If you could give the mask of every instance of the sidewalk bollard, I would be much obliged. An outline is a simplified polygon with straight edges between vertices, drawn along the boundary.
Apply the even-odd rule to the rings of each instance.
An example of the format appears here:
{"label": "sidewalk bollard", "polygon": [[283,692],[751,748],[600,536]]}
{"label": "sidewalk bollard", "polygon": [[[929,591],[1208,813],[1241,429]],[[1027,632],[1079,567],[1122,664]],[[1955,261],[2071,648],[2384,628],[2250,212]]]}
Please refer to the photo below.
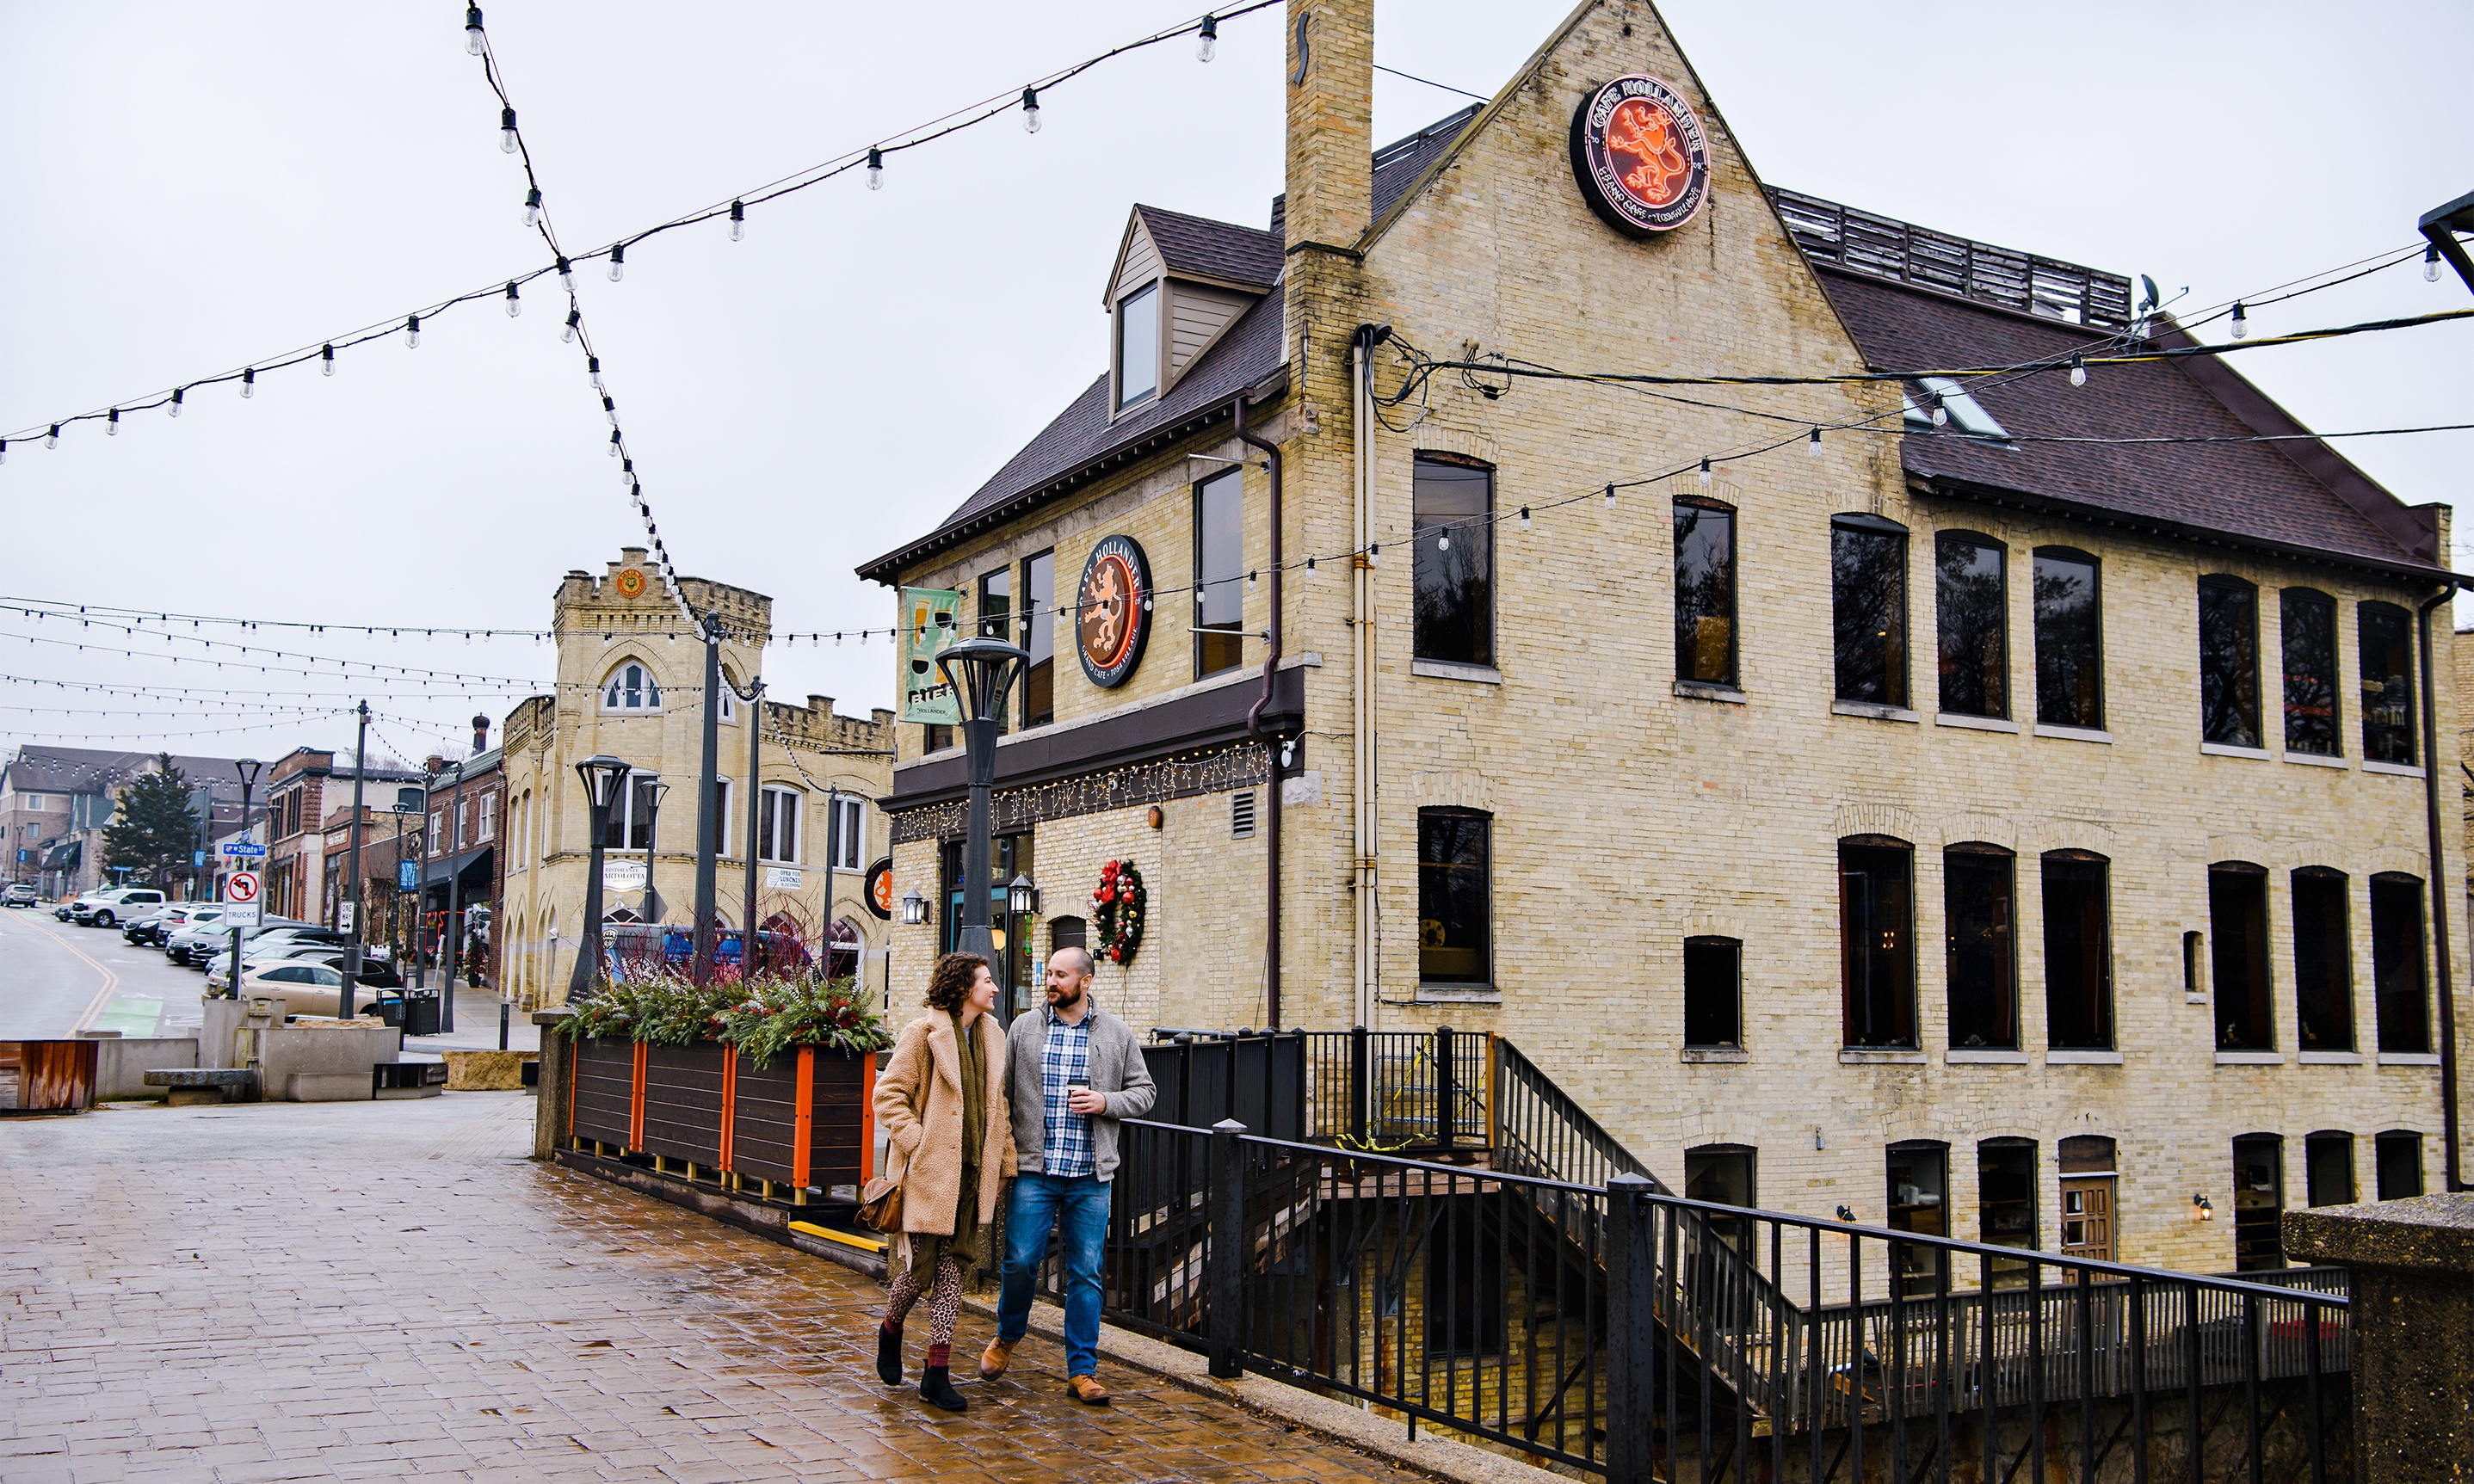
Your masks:
{"label": "sidewalk bollard", "polygon": [[509,1049],[510,1032],[511,1001],[502,998],[500,1009],[498,1035],[498,1049],[502,1051]]}
{"label": "sidewalk bollard", "polygon": [[1247,1132],[1243,1124],[1228,1118],[1212,1125],[1209,1143],[1208,1181],[1211,1189],[1205,1280],[1208,1375],[1220,1379],[1234,1378],[1242,1374],[1243,1288],[1246,1249],[1244,1157],[1239,1138]]}

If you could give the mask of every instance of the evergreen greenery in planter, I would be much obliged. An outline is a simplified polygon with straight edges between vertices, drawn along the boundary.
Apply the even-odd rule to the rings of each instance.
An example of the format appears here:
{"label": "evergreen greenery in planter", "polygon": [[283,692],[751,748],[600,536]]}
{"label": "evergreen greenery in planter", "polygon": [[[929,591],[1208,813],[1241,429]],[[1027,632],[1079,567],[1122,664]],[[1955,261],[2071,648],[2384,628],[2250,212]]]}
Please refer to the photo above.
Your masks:
{"label": "evergreen greenery in planter", "polygon": [[719,1041],[763,1065],[783,1051],[810,1046],[857,1054],[889,1048],[894,1041],[882,1017],[849,977],[828,979],[816,974],[761,975],[749,982],[718,983],[700,990],[680,974],[666,972],[644,979],[613,982],[561,1022],[559,1030],[573,1040],[621,1040],[678,1046],[700,1041]]}

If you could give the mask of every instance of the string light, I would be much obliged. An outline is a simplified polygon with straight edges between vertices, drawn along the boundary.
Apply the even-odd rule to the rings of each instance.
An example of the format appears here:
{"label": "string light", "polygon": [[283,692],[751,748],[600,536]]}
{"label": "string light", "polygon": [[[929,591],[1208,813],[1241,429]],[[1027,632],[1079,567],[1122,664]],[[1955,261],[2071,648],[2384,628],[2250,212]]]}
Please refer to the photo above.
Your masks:
{"label": "string light", "polygon": [[622,280],[624,269],[624,244],[614,245],[611,251],[608,276],[613,283]]}
{"label": "string light", "polygon": [[503,153],[513,155],[518,152],[520,145],[516,111],[511,106],[501,109],[501,148]]}
{"label": "string light", "polygon": [[421,333],[421,323],[419,315],[415,314],[408,316],[405,326],[406,336],[406,345],[408,349],[416,349],[420,347]]}
{"label": "string light", "polygon": [[1807,456],[1817,458],[1822,455],[1822,432],[1820,427],[1816,425],[1810,431],[1807,444]]}
{"label": "string light", "polygon": [[882,189],[884,171],[881,149],[871,146],[867,152],[866,174],[868,188],[873,191]]}
{"label": "string light", "polygon": [[183,389],[177,388],[173,391],[168,412],[170,417],[177,418],[182,414],[183,398]]}
{"label": "string light", "polygon": [[735,242],[742,240],[744,235],[744,206],[742,201],[735,200],[730,204],[729,219],[730,223],[729,233],[730,239]]}
{"label": "string light", "polygon": [[468,7],[466,14],[466,41],[468,52],[476,57],[483,55],[486,43],[483,22],[483,12],[477,7]]}
{"label": "string light", "polygon": [[511,318],[520,316],[521,312],[521,302],[518,283],[512,280],[506,283],[504,295],[506,314]]}
{"label": "string light", "polygon": [[555,269],[562,290],[571,296],[574,292],[574,286],[570,260],[563,254],[558,254],[555,260]]}
{"label": "string light", "polygon": [[2423,277],[2426,282],[2438,282],[2440,275],[2440,265],[2441,255],[2437,243],[2426,248],[2424,259]]}
{"label": "string light", "polygon": [[1027,133],[1036,134],[1041,129],[1040,106],[1035,87],[1026,86],[1022,96],[1023,125]]}
{"label": "string light", "polygon": [[2246,339],[2248,332],[2248,324],[2244,304],[2240,300],[2236,300],[2233,305],[2229,328],[2233,338],[2237,340]]}
{"label": "string light", "polygon": [[46,448],[56,448],[58,443],[60,428],[58,423],[49,424],[49,429],[46,439]]}
{"label": "string light", "polygon": [[334,347],[330,343],[322,347],[322,373],[327,376],[333,376],[335,369]]}
{"label": "string light", "polygon": [[0,465],[5,465],[7,454],[7,441],[4,439],[0,439]]}
{"label": "string light", "polygon": [[563,343],[571,344],[576,340],[577,330],[581,319],[580,308],[571,306],[564,325],[561,338]]}
{"label": "string light", "polygon": [[108,436],[116,436],[119,430],[120,413],[116,407],[109,410],[106,430]]}
{"label": "string light", "polygon": [[1698,471],[1698,483],[1706,488],[1711,485],[1713,481],[1711,460],[1705,455],[1700,462]]}
{"label": "string light", "polygon": [[2083,387],[2088,379],[2088,374],[2082,354],[2074,352],[2072,356],[2069,376],[2070,384],[2074,387]]}
{"label": "string light", "polygon": [[528,188],[525,202],[523,225],[527,228],[537,228],[542,215],[542,195],[538,187]]}
{"label": "string light", "polygon": [[1207,13],[1202,17],[1196,53],[1198,62],[1210,63],[1215,58],[1217,36],[1216,16]]}
{"label": "string light", "polygon": [[1438,535],[1438,551],[1446,552],[1451,548],[1448,531],[1446,530]]}
{"label": "string light", "polygon": [[[241,395],[245,399],[254,397],[255,368],[245,369],[242,381]],[[54,436],[57,437],[57,424],[54,424]]]}
{"label": "string light", "polygon": [[1942,427],[1947,425],[1949,417],[1943,395],[1938,392],[1931,394],[1929,404],[1929,420],[1934,427]]}
{"label": "string light", "polygon": [[1605,485],[1604,497],[1606,509],[1612,511],[1615,509],[1616,497],[1615,486],[1612,483]]}

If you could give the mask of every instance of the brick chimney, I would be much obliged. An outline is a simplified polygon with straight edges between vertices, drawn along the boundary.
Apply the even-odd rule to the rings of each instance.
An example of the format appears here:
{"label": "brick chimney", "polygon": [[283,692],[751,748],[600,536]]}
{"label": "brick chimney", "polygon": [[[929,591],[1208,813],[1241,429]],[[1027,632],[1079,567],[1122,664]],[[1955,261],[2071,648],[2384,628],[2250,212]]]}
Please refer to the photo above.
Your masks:
{"label": "brick chimney", "polygon": [[1292,255],[1303,244],[1353,251],[1370,222],[1372,163],[1371,95],[1373,0],[1287,0],[1284,86],[1286,99],[1285,241]]}

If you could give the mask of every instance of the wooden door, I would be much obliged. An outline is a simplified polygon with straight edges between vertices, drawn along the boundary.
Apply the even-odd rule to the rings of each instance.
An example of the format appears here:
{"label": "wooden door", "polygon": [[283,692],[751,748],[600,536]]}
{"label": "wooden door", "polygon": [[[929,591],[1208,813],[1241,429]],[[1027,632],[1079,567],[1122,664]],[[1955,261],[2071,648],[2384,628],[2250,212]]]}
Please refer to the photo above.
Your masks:
{"label": "wooden door", "polygon": [[2061,1183],[2061,1252],[2067,1257],[2112,1261],[2115,1257],[2114,1209],[2115,1180],[2113,1176],[2065,1178]]}

